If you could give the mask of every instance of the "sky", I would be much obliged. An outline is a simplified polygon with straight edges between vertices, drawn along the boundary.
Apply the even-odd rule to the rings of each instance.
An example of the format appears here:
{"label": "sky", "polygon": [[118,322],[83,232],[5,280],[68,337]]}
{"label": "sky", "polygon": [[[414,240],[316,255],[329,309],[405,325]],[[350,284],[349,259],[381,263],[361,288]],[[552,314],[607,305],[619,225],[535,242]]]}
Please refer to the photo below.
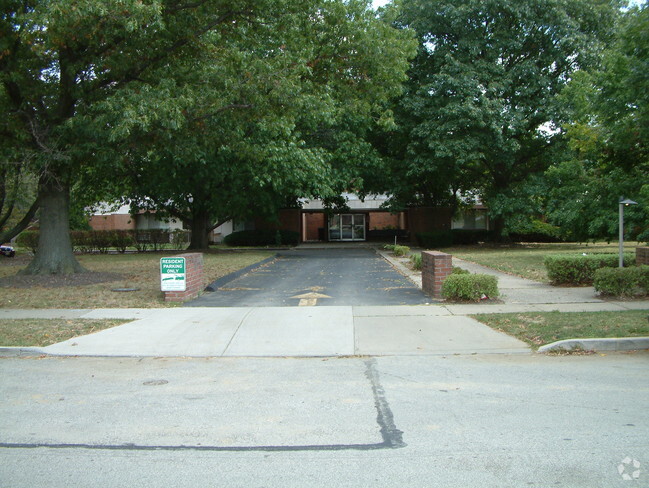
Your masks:
{"label": "sky", "polygon": [[[375,9],[386,4],[390,2],[390,0],[373,0],[372,4]],[[631,0],[628,2],[632,5],[641,5],[646,0]]]}
{"label": "sky", "polygon": [[388,3],[389,3],[390,0],[373,0],[372,4],[375,9]]}

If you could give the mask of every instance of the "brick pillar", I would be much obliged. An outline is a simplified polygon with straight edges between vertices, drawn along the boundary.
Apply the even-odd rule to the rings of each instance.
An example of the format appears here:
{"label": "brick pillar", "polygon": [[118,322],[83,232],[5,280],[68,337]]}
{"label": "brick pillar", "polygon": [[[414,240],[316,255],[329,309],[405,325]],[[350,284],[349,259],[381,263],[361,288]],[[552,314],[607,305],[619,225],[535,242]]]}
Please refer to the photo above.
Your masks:
{"label": "brick pillar", "polygon": [[437,299],[442,298],[441,292],[442,282],[452,273],[452,255],[436,251],[422,251],[422,287],[424,292]]}
{"label": "brick pillar", "polygon": [[636,264],[639,265],[649,265],[649,247],[636,247]]}
{"label": "brick pillar", "polygon": [[178,291],[168,291],[164,292],[164,301],[175,302],[184,302],[196,298],[205,286],[203,275],[203,253],[187,253],[176,256],[185,258],[186,268],[186,289],[184,292]]}

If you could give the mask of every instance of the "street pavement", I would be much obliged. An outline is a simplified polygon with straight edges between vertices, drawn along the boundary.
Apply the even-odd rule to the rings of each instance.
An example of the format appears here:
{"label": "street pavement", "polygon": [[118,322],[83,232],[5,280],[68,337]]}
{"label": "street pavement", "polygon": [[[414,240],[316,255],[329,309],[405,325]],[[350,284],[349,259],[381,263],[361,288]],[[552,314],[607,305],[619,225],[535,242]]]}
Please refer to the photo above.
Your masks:
{"label": "street pavement", "polygon": [[15,488],[122,487],[354,487],[478,487],[482,488],[559,487],[607,488],[649,485],[649,357],[648,353],[586,356],[492,355],[402,356],[328,358],[95,358],[5,358],[0,361],[0,486]]}

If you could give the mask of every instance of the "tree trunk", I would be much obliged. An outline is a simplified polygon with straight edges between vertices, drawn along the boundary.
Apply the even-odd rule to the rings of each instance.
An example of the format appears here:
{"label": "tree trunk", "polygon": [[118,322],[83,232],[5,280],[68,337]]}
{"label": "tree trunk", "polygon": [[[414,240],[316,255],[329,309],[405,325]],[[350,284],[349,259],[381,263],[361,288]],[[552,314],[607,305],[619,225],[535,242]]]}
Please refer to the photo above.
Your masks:
{"label": "tree trunk", "polygon": [[70,236],[69,221],[69,187],[50,179],[39,186],[39,199],[41,207],[39,242],[36,255],[26,269],[21,274],[36,275],[69,274],[85,272],[86,271],[78,262],[73,253]]}
{"label": "tree trunk", "polygon": [[190,243],[188,249],[191,250],[203,250],[209,248],[209,243],[208,234],[211,227],[211,222],[209,213],[204,210],[193,210],[192,214],[191,235]]}
{"label": "tree trunk", "polygon": [[503,216],[499,216],[492,219],[493,228],[494,236],[495,241],[500,243],[504,242],[508,242],[509,239],[502,235],[505,227],[505,219]]}

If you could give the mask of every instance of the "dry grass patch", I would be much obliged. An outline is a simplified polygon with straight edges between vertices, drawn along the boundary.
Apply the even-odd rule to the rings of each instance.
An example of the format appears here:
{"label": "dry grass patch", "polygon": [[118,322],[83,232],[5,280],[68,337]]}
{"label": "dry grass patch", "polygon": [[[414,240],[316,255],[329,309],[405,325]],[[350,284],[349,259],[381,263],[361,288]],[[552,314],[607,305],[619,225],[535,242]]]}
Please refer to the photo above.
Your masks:
{"label": "dry grass patch", "polygon": [[535,349],[543,345],[561,340],[572,339],[599,338],[634,337],[644,337],[649,336],[649,310],[641,311],[605,312],[539,312],[495,314],[480,314],[472,317],[477,320],[495,329],[513,336],[527,343]]}
{"label": "dry grass patch", "polygon": [[[83,255],[77,257],[82,265],[92,273],[85,276],[80,276],[68,282],[61,280],[52,281],[46,277],[31,278],[27,281],[14,277],[18,271],[27,265],[29,259],[5,259],[0,261],[0,308],[150,308],[175,306],[164,302],[160,287],[159,263],[161,257],[169,256],[173,253],[140,253],[120,255]],[[204,272],[206,285],[221,277],[272,256],[273,252],[255,251],[204,253]],[[138,291],[120,292],[112,291],[119,288],[136,289]]]}
{"label": "dry grass patch", "polygon": [[70,339],[77,336],[86,335],[129,322],[124,320],[58,319],[5,319],[0,322],[0,346],[9,347],[43,347]]}

